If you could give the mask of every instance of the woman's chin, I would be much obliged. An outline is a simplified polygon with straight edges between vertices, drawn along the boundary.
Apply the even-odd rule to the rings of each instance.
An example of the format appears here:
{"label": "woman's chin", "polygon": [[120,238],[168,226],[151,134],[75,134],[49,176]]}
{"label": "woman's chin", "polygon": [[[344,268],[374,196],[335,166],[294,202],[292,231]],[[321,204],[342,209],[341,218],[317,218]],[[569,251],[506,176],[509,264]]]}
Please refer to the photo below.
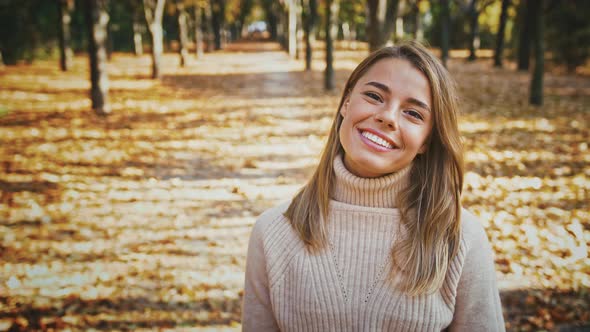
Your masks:
{"label": "woman's chin", "polygon": [[360,177],[370,178],[379,177],[393,172],[396,170],[392,170],[392,164],[379,158],[375,158],[374,156],[355,156],[353,157],[348,154],[344,161],[345,165],[350,172]]}

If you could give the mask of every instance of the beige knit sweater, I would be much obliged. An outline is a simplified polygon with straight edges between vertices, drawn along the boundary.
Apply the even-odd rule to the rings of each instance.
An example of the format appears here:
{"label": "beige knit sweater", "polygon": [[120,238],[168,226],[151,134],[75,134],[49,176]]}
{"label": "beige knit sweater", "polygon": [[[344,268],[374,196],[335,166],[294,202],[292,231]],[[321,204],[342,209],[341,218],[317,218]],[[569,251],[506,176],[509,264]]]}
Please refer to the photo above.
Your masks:
{"label": "beige knit sweater", "polygon": [[463,210],[462,217],[462,235],[459,253],[450,266],[443,287],[434,294],[410,297],[396,289],[396,281],[386,278],[390,265],[390,249],[399,233],[399,213],[393,204],[396,193],[408,182],[408,168],[384,177],[371,179],[358,177],[348,172],[339,156],[333,164],[337,180],[330,205],[329,224],[329,246],[319,254],[310,254],[304,249],[304,245],[283,215],[288,206],[288,202],[271,209],[262,214],[253,228],[248,249],[242,320],[243,331],[442,331],[504,331],[504,324],[496,280],[491,248],[483,228],[474,216]]}

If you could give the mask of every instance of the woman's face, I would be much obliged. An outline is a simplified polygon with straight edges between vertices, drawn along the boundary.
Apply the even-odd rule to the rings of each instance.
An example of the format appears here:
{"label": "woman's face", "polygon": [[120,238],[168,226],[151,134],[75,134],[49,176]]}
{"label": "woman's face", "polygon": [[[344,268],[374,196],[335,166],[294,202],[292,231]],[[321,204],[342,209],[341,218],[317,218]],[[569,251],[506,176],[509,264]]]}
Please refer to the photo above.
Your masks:
{"label": "woman's face", "polygon": [[426,150],[426,143],[433,126],[432,102],[429,82],[425,75],[411,65],[407,60],[395,58],[387,58],[378,61],[359,79],[340,110],[343,117],[339,133],[339,137],[345,153],[344,160],[345,165],[350,172],[360,177],[379,177],[399,170],[410,164],[415,157]]}

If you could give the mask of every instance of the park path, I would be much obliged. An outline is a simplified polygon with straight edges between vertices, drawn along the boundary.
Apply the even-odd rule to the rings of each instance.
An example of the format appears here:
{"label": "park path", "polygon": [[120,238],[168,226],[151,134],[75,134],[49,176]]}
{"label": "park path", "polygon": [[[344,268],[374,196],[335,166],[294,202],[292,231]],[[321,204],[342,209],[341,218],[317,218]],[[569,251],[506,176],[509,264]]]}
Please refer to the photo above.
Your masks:
{"label": "park path", "polygon": [[[190,62],[187,68],[180,68],[177,54],[165,54],[162,79],[150,80],[150,57],[115,54],[110,64],[112,116],[100,119],[89,110],[87,58],[76,57],[72,71],[62,74],[53,60],[0,69],[0,239],[0,329],[148,329],[157,328],[238,329],[248,234],[256,218],[265,209],[291,196],[305,181],[317,159],[337,104],[340,90],[352,68],[367,52],[338,50],[336,60],[336,91],[327,93],[323,89],[321,52],[316,52],[313,72],[305,72],[301,61],[290,59],[275,43],[242,42]],[[480,217],[494,246],[502,290],[522,289],[502,295],[511,329],[552,329],[549,324],[588,321],[588,266],[582,263],[587,252],[589,209],[588,133],[582,125],[590,121],[587,107],[590,96],[589,78],[551,76],[547,78],[548,103],[545,108],[535,109],[522,104],[527,87],[527,75],[505,70],[491,72],[486,64],[455,61],[450,66],[466,99],[461,125],[468,151],[464,204]]]}
{"label": "park path", "polygon": [[164,74],[160,81],[149,80],[149,58],[115,54],[110,69],[113,115],[105,119],[96,117],[88,109],[85,58],[77,58],[72,73],[60,74],[47,63],[39,64],[33,72],[17,68],[3,72],[2,84],[9,88],[0,92],[0,99],[18,111],[2,118],[3,233],[0,296],[1,303],[0,330],[7,326],[134,328],[231,325],[238,324],[248,234],[257,215],[272,205],[291,196],[302,183],[316,159],[337,96],[321,91],[321,73],[302,73],[301,62],[292,60],[273,43],[242,43],[191,62],[187,68],[179,68],[174,54],[164,56]]}

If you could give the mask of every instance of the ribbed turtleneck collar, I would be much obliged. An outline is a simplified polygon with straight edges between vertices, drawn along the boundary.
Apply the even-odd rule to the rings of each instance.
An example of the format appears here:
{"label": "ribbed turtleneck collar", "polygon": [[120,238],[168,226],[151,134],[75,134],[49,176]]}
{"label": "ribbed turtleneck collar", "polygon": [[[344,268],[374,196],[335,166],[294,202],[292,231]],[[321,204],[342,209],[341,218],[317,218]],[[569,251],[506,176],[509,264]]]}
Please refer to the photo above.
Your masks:
{"label": "ribbed turtleneck collar", "polygon": [[333,190],[332,199],[341,202],[354,205],[382,208],[396,208],[396,198],[399,192],[407,187],[409,179],[411,164],[404,168],[394,173],[389,174],[385,176],[374,178],[364,178],[356,176],[349,171],[344,164],[342,155],[337,155],[333,163],[336,179]]}

